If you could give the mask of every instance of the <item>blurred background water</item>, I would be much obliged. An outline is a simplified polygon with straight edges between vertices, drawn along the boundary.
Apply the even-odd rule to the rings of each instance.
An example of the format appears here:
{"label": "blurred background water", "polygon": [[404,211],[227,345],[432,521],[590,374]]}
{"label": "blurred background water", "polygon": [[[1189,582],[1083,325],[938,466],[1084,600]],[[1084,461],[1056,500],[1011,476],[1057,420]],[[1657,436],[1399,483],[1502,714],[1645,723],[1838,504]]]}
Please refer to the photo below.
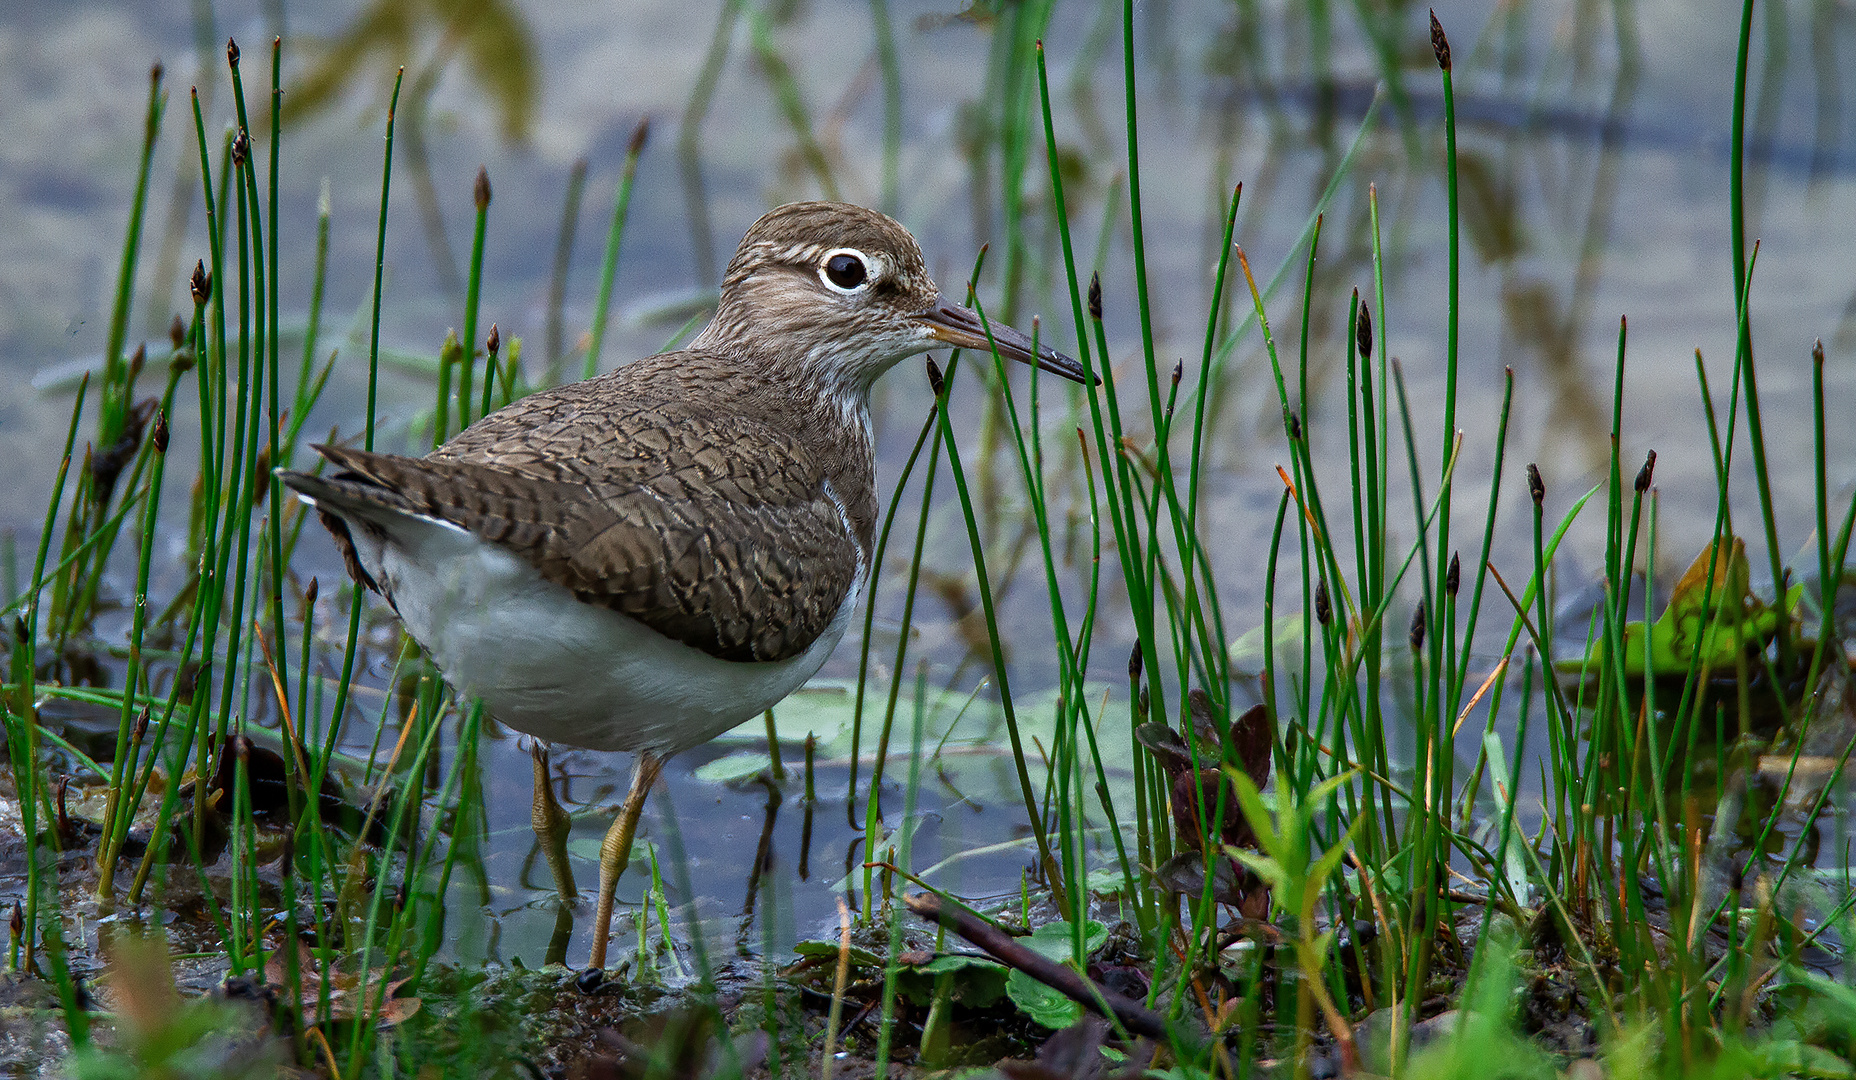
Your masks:
{"label": "blurred background water", "polygon": [[[1127,220],[1119,4],[1060,0],[1043,28],[1028,5],[826,0],[580,3],[168,4],[18,4],[0,14],[0,524],[32,549],[79,371],[99,364],[135,174],[149,64],[163,62],[171,94],[157,147],[131,339],[162,340],[206,245],[187,86],[198,84],[211,141],[228,121],[224,39],[242,44],[248,93],[268,83],[269,40],[286,38],[279,230],[284,332],[300,334],[308,304],[318,198],[326,183],[333,225],[323,342],[339,359],[309,432],[357,432],[363,415],[381,139],[394,68],[406,65],[386,252],[380,446],[415,450],[431,399],[431,363],[447,330],[461,326],[476,168],[493,184],[482,307],[535,373],[557,357],[578,371],[619,167],[636,123],[649,119],[602,367],[656,351],[706,300],[741,231],[769,206],[827,196],[886,208],[918,235],[943,290],[956,297],[982,243],[994,245],[979,288],[990,309],[1066,349],[1075,341],[1052,221],[1029,45],[1044,38],[1078,259],[1102,258],[1107,329],[1119,377],[1143,381]],[[1519,465],[1539,462],[1556,516],[1605,471],[1620,316],[1630,319],[1622,455],[1629,469],[1654,447],[1661,501],[1658,567],[1678,573],[1713,528],[1713,469],[1694,365],[1699,349],[1720,402],[1731,368],[1735,322],[1727,195],[1737,8],[1623,0],[1515,0],[1439,6],[1456,58],[1463,213],[1461,456],[1454,535],[1480,536],[1505,367],[1514,371],[1515,401],[1494,563],[1525,577],[1527,502]],[[1367,185],[1378,190],[1390,317],[1378,340],[1404,364],[1425,474],[1437,473],[1447,264],[1440,86],[1422,5],[1145,0],[1135,10],[1142,195],[1158,356],[1195,379],[1229,189],[1245,184],[1236,235],[1262,285],[1293,264],[1268,313],[1289,358],[1301,319],[1302,237],[1331,183],[1310,314],[1309,433],[1333,491],[1345,490],[1344,340],[1348,290],[1372,287]],[[1810,348],[1822,337],[1831,401],[1856,393],[1856,147],[1841,60],[1856,44],[1856,11],[1842,1],[1794,1],[1757,9],[1748,100],[1748,234],[1762,241],[1750,299],[1782,538],[1802,549],[1811,530]],[[834,883],[864,856],[845,820],[843,761],[822,772],[817,811],[692,773],[724,746],[679,758],[667,774],[697,889],[718,919],[754,905],[753,872],[772,867],[783,886],[778,939],[812,936],[833,922]],[[1287,450],[1261,335],[1251,331],[1214,378],[1203,519],[1232,637],[1260,624],[1264,565]],[[983,748],[985,724],[928,769],[918,867],[966,851],[937,881],[964,893],[1014,892],[1027,859],[1009,768]],[[458,953],[538,960],[559,945],[549,882],[527,831],[527,761],[512,737],[486,751],[491,833],[482,878],[459,887],[492,917],[459,933]],[[1023,505],[976,379],[956,392],[979,440],[966,461],[983,474],[982,511],[1018,687],[1036,693],[1055,681],[1047,609]],[[911,646],[956,710],[987,674],[969,551],[950,488],[938,493]],[[880,482],[891,487],[929,405],[919,365],[905,362],[878,387]],[[847,641],[813,697],[782,711],[781,728],[835,734],[859,657]],[[622,758],[572,751],[555,757],[575,806],[611,806],[626,780]],[[1091,675],[1120,686],[1131,633],[1117,574],[1109,570]],[[1603,560],[1601,516],[1574,525],[1557,571],[1560,598],[1572,605]],[[1047,403],[1052,487],[1078,490],[1078,463],[1055,395]],[[893,657],[901,592],[887,578],[878,598],[876,658]],[[1831,483],[1849,482],[1856,425],[1831,426]],[[312,529],[297,569],[338,581],[340,562]],[[1064,553],[1082,582],[1090,534],[1074,503]],[[579,167],[586,171],[556,309],[564,214]],[[588,881],[604,815],[589,815],[574,836]],[[371,718],[387,703],[383,660],[360,704]],[[1251,308],[1236,281],[1225,297],[1230,320]],[[1284,575],[1282,604],[1299,604],[1299,575]]]}

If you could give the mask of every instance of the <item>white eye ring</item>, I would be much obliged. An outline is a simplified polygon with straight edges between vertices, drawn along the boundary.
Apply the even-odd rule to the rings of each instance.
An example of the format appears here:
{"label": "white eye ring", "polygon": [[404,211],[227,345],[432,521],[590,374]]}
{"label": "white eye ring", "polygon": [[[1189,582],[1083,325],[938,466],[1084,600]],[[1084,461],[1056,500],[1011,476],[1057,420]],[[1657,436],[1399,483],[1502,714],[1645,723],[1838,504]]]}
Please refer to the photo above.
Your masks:
{"label": "white eye ring", "polygon": [[853,295],[867,288],[874,276],[871,270],[871,259],[858,249],[840,248],[827,253],[821,261],[819,271],[820,279],[828,288],[842,295]]}

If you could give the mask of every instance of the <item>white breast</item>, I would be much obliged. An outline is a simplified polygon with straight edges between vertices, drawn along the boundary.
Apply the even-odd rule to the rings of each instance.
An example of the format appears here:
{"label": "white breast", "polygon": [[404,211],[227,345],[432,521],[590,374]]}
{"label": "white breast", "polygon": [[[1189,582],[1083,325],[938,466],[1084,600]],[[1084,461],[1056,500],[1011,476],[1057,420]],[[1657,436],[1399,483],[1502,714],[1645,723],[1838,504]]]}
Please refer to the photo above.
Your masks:
{"label": "white breast", "polygon": [[802,654],[779,662],[738,662],[719,659],[668,637],[626,615],[579,601],[570,591],[545,579],[518,557],[451,524],[431,518],[395,516],[390,520],[369,519],[389,532],[386,540],[364,526],[350,529],[360,562],[388,593],[403,622],[461,696],[480,696],[495,719],[537,738],[597,750],[646,750],[664,756],[704,743],[773,706],[816,673],[843,635],[861,589],[861,575],[821,636]]}

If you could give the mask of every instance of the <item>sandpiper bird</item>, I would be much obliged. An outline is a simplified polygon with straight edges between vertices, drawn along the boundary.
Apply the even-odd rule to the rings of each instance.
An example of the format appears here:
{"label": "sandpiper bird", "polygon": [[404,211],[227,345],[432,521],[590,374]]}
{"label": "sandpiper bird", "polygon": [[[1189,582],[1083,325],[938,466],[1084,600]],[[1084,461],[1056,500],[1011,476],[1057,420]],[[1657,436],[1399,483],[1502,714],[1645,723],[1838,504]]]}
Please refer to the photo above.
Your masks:
{"label": "sandpiper bird", "polygon": [[326,477],[282,470],[282,479],[319,512],[356,579],[382,594],[460,695],[476,695],[496,720],[536,738],[533,822],[565,896],[574,891],[560,847],[569,824],[550,787],[543,741],[638,754],[631,790],[604,840],[591,970],[603,969],[614,893],[647,795],[667,757],[716,737],[774,705],[816,673],[841,638],[870,568],[877,512],[868,394],[875,380],[901,359],[941,346],[987,349],[1080,382],[1089,377],[1076,362],[941,298],[914,238],[891,217],[852,205],[810,201],[778,207],[752,225],[726,271],[715,316],[688,348],[639,360],[607,375],[533,394],[480,420],[423,459],[319,445],[334,470]]}

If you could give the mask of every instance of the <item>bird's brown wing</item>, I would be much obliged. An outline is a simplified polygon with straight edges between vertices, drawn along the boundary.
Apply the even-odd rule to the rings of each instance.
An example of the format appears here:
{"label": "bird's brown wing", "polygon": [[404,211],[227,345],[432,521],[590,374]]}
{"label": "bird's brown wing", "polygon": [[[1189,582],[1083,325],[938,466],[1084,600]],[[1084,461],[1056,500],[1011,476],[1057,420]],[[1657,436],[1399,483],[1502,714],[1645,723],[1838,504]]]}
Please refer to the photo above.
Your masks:
{"label": "bird's brown wing", "polygon": [[794,435],[738,413],[703,410],[686,401],[628,399],[591,412],[546,399],[482,432],[475,429],[428,457],[419,459],[331,447],[317,447],[336,469],[329,479],[346,499],[443,519],[515,553],[582,600],[622,612],[683,643],[729,661],[777,661],[800,654],[823,633],[862,572],[859,545],[815,455]]}

